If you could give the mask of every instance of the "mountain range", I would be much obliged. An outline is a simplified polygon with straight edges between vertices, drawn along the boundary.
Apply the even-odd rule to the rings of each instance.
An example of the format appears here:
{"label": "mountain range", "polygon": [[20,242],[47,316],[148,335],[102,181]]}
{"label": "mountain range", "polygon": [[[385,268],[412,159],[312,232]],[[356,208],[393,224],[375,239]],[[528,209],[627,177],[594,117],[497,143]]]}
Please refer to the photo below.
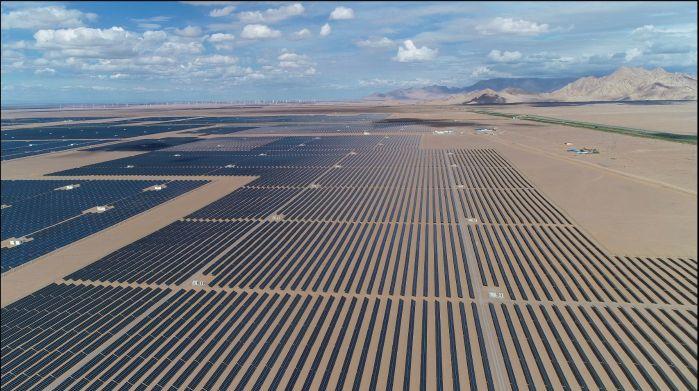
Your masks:
{"label": "mountain range", "polygon": [[621,67],[611,74],[600,77],[589,76],[577,79],[573,78],[500,78],[483,80],[466,87],[450,87],[435,85],[426,87],[399,89],[384,93],[371,94],[366,100],[420,102],[439,104],[496,104],[530,102],[563,102],[665,100],[697,100],[697,79],[687,74],[668,72],[660,68],[652,69]]}

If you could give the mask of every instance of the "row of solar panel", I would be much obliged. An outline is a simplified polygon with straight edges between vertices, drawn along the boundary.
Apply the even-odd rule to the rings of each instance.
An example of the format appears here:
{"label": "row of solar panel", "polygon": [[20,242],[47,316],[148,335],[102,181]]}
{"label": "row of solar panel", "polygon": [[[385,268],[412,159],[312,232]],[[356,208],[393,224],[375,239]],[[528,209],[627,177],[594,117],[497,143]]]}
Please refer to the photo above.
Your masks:
{"label": "row of solar panel", "polygon": [[194,127],[186,123],[178,122],[165,122],[161,123],[136,125],[126,123],[119,123],[111,124],[107,123],[97,124],[78,124],[47,126],[26,129],[12,130],[3,130],[1,138],[3,141],[16,140],[50,140],[73,139],[103,139],[124,138],[154,134],[187,129]]}
{"label": "row of solar panel", "polygon": [[492,322],[507,376],[503,387],[537,389],[692,389],[696,371],[696,310],[573,305],[489,304],[487,314],[479,314],[475,303],[369,298],[188,290],[171,291],[155,289],[91,287],[54,284],[2,310],[3,389],[41,389],[53,385],[59,389],[101,387],[111,388],[270,389],[299,387],[303,389],[352,388],[496,389],[479,317]]}
{"label": "row of solar panel", "polygon": [[168,138],[146,139],[140,139],[118,143],[110,143],[109,145],[93,147],[85,150],[90,151],[132,151],[145,152],[159,150],[179,146],[197,141],[198,139],[194,137],[166,137]]}
{"label": "row of solar panel", "polygon": [[110,119],[110,117],[46,117],[42,118],[1,118],[0,123],[3,126],[23,125],[28,124],[38,124],[50,122],[74,122],[90,120],[101,120]]}
{"label": "row of solar panel", "polygon": [[[313,182],[309,188],[286,188],[264,187],[261,180],[254,181],[250,185],[237,190],[188,216],[192,218],[226,219],[243,218],[266,218],[275,211],[286,219],[313,221],[352,221],[453,223],[475,217],[479,222],[513,224],[530,224],[534,223],[557,224],[570,224],[567,218],[534,189],[485,190],[417,187],[323,187],[327,179],[334,180],[326,175]],[[251,176],[257,174],[251,170]]]}
{"label": "row of solar panel", "polygon": [[62,140],[40,141],[3,141],[0,141],[1,150],[0,153],[0,160],[9,160],[66,150],[73,149],[90,145],[105,143],[105,140]]}
{"label": "row of solar panel", "polygon": [[196,175],[204,175],[210,172],[235,167],[330,167],[343,155],[339,153],[311,154],[303,153],[264,153],[242,152],[165,152],[158,151],[109,161],[53,173],[51,175],[69,176],[74,175],[142,175],[146,172],[158,172],[162,175],[174,175],[181,171],[191,170]]}
{"label": "row of solar panel", "polygon": [[[3,389],[55,385],[57,389],[112,388],[237,389],[365,389],[414,387],[459,389],[470,388],[494,389],[476,304],[389,299],[319,297],[299,294],[269,294],[180,290],[169,295],[163,303],[122,333],[111,332],[107,347],[95,351],[72,368],[55,367],[51,364],[64,356],[46,354],[40,363],[27,367],[14,365],[3,375]],[[62,333],[70,334],[72,329],[54,331],[54,340]],[[21,310],[22,302],[10,306],[11,311]],[[18,351],[37,349],[32,342]],[[3,339],[3,345],[15,343],[14,338]],[[103,331],[98,327],[87,331],[96,334]],[[23,363],[38,355],[32,351]],[[62,346],[69,351],[72,340]],[[64,381],[56,381],[62,375],[69,375]],[[38,368],[53,368],[41,373]],[[61,313],[65,319],[71,315]]]}
{"label": "row of solar panel", "polygon": [[655,389],[690,390],[696,388],[697,363],[696,358],[696,312],[687,310],[649,309],[601,306],[555,306],[507,304],[496,305],[491,303],[489,309],[495,328],[511,389],[632,389],[636,390]]}
{"label": "row of solar panel", "polygon": [[[139,192],[138,194],[115,200],[108,205],[114,207],[97,213],[85,213],[31,233],[29,240],[15,246],[2,248],[2,272],[5,272],[73,242],[79,240],[169,200],[202,185],[206,181],[174,181],[168,183],[166,187],[158,191]],[[43,205],[41,209],[53,218],[64,207],[69,207],[69,203],[49,206]],[[5,224],[5,211],[13,208],[12,207],[3,209],[3,224]],[[31,216],[39,216],[43,214],[35,211]]]}
{"label": "row of solar panel", "polygon": [[47,389],[51,382],[77,365],[90,354],[99,349],[116,333],[121,331],[166,296],[170,291],[157,289],[121,287],[117,288],[58,284],[52,284],[2,309],[2,389],[33,390]]}
{"label": "row of solar panel", "polygon": [[[113,203],[123,201],[131,197],[142,196],[145,189],[164,182],[149,181],[123,180],[112,181],[102,180],[51,181],[54,188],[46,189],[42,180],[14,180],[12,181],[2,181],[2,191],[17,188],[9,192],[18,192],[27,194],[38,189],[45,189],[45,191],[33,193],[31,197],[7,203],[2,210],[2,239],[13,237],[20,237],[59,223],[67,219],[79,216],[85,211],[100,205],[109,205]],[[175,188],[180,184],[174,183]]]}
{"label": "row of solar panel", "polygon": [[157,284],[181,284],[224,252],[242,236],[247,234],[257,222],[191,222],[177,221],[108,255],[65,278],[72,280],[111,281]]}
{"label": "row of solar panel", "polygon": [[348,124],[344,122],[336,122],[334,123],[312,124],[290,125],[276,125],[260,126],[244,131],[243,134],[273,134],[277,135],[292,134],[333,134],[337,135],[348,134],[360,135],[375,134],[412,134],[416,135],[433,133],[434,129],[428,126],[421,125],[408,122],[397,124],[385,124],[373,122],[368,122],[356,124]]}
{"label": "row of solar panel", "polygon": [[294,290],[367,294],[392,294],[433,297],[474,297],[461,226],[423,224],[374,224],[265,222],[203,271],[205,275],[213,275],[212,285],[253,289]]}
{"label": "row of solar panel", "polygon": [[[482,285],[494,289],[502,288],[509,298],[527,300],[652,303],[657,304],[695,304],[697,261],[689,259],[628,259],[612,258],[593,246],[583,234],[574,227],[494,226],[469,226],[465,228],[457,225],[267,221],[210,221],[189,220],[177,222],[105,257],[68,277],[77,280],[180,284],[201,270],[211,277],[211,286],[248,288],[297,289],[317,291],[457,297],[474,296],[470,275],[480,276]],[[469,247],[475,257],[466,256]]]}
{"label": "row of solar panel", "polygon": [[696,281],[692,284],[692,278],[696,279],[697,260],[650,260],[630,262],[609,256],[599,248],[576,227],[564,226],[520,226],[476,225],[467,227],[467,235],[474,249],[482,285],[490,287],[503,287],[510,298],[526,300],[553,300],[599,302],[634,302],[674,304],[696,304]]}

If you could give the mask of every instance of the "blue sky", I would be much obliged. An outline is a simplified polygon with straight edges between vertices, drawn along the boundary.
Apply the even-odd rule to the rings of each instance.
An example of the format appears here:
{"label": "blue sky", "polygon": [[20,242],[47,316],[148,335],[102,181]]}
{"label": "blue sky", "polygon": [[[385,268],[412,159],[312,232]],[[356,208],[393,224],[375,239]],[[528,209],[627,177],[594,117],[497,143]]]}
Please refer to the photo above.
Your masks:
{"label": "blue sky", "polygon": [[111,103],[157,101],[285,99],[356,99],[378,91],[435,84],[461,86],[492,77],[546,77],[602,75],[622,66],[662,67],[669,70],[697,75],[697,7],[696,2],[480,3],[436,2],[210,2],[22,2],[2,2],[2,104]]}

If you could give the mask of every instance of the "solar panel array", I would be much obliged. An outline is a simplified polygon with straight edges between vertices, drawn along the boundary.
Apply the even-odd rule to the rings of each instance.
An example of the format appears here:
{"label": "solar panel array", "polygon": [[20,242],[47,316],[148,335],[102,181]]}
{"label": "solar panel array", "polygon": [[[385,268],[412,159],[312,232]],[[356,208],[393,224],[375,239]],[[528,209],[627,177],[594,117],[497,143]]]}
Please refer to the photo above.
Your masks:
{"label": "solar panel array", "polygon": [[3,141],[0,141],[0,159],[4,161],[53,152],[77,148],[106,142],[106,140],[61,140],[39,141]]}
{"label": "solar panel array", "polygon": [[[2,240],[25,238],[29,240],[18,245],[2,248],[2,273],[138,214],[202,185],[206,181],[139,181],[67,180],[61,181],[29,180],[2,181]],[[160,191],[144,191],[146,188],[166,184]],[[99,206],[106,207],[104,211],[93,210]]]}
{"label": "solar panel array", "polygon": [[[99,123],[85,123],[84,120],[103,120],[108,118],[74,117],[70,118],[28,118],[6,123],[3,118],[3,125],[34,125],[27,128],[10,130],[3,128],[0,143],[2,147],[1,154],[3,160],[7,160],[72,149],[90,145],[99,144],[118,139],[186,129],[196,127],[187,120],[183,120],[179,117],[157,117],[131,118]],[[112,151],[129,150],[154,150],[186,141],[185,137],[178,140],[167,139],[158,143],[151,140],[138,140],[121,144],[98,147],[92,150]],[[46,122],[65,122],[60,124],[47,126],[42,124]]]}
{"label": "solar panel array", "polygon": [[165,137],[167,138],[147,139],[140,139],[101,146],[93,147],[85,150],[90,151],[133,151],[142,152],[152,151],[176,147],[185,144],[197,141],[197,138],[191,137]]}
{"label": "solar panel array", "polygon": [[[396,131],[378,135],[253,137],[240,135],[215,141],[207,140],[60,173],[87,175],[157,174],[260,175],[258,179],[185,217],[69,275],[65,279],[3,309],[3,341],[3,387],[10,389],[269,389],[677,389],[696,389],[697,319],[697,260],[686,258],[638,258],[610,255],[549,200],[521,173],[493,148],[420,150],[420,136]],[[122,329],[108,316],[88,333],[106,337],[88,350],[80,337],[54,345],[23,343],[19,335],[75,335],[74,318],[83,313],[73,308],[90,308],[82,296],[114,295],[114,307],[141,299],[144,312],[131,315]],[[60,297],[64,300],[55,310],[42,307],[45,297]],[[7,203],[27,196],[21,189],[7,195]],[[67,366],[61,360],[66,350],[78,355]],[[71,324],[55,332],[50,324]],[[10,321],[22,313],[20,326]],[[93,304],[101,314],[103,300]],[[63,290],[82,294],[61,295]],[[26,331],[7,334],[5,329]]]}
{"label": "solar panel array", "polygon": [[17,130],[2,130],[2,141],[15,140],[41,140],[80,139],[101,139],[126,138],[187,129],[195,127],[187,123],[177,122],[164,122],[160,123],[137,125],[126,123],[92,123],[88,124],[84,123],[64,125],[46,126],[41,127]]}
{"label": "solar panel array", "polygon": [[0,122],[1,126],[27,125],[28,124],[38,124],[52,122],[76,122],[90,120],[103,120],[110,119],[110,117],[52,117],[38,118],[32,117],[30,118],[2,118]]}

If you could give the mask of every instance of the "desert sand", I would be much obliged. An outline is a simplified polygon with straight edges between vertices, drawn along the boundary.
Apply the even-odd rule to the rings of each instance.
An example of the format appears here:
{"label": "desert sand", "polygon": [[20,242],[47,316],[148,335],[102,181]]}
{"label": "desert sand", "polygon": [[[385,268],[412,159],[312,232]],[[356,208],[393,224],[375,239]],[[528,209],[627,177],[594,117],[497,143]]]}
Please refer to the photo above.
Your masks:
{"label": "desert sand", "polygon": [[[266,217],[191,219],[185,216],[247,184],[255,177],[186,177],[210,183],[2,275],[2,304],[4,312],[22,297],[50,283],[56,289],[86,288],[141,289],[162,293],[158,300],[143,306],[144,313],[129,319],[124,328],[110,330],[101,344],[84,355],[69,370],[46,380],[50,387],[81,380],[83,386],[122,387],[132,374],[136,383],[192,385],[216,389],[245,384],[267,389],[285,385],[313,389],[354,387],[364,389],[397,387],[506,389],[514,381],[539,388],[597,384],[605,388],[634,388],[632,383],[695,386],[690,363],[697,344],[679,339],[695,316],[696,288],[697,224],[697,146],[488,116],[471,112],[466,106],[381,106],[330,104],[268,107],[186,107],[100,111],[132,115],[237,115],[305,113],[348,114],[374,112],[420,125],[407,131],[371,129],[376,145],[338,154],[335,163],[323,167],[313,183],[325,183],[340,169],[349,179],[356,168],[342,166],[349,161],[364,161],[368,171],[394,167],[390,179],[398,182],[344,186],[295,186],[299,191],[272,209]],[[176,220],[203,223],[251,224],[252,228],[178,284],[125,282],[121,280],[63,279],[108,254]],[[136,154],[72,150],[2,162],[3,179],[60,179],[45,174]],[[566,145],[599,148],[599,155],[571,155]],[[292,130],[286,133],[244,132],[215,137],[264,137],[271,134],[299,135]],[[627,354],[626,345],[650,335],[658,337],[632,346],[646,354]],[[384,149],[385,144],[403,136],[415,144]],[[647,110],[670,117],[674,108],[662,105]],[[159,275],[181,265],[165,263],[163,270],[143,271]],[[491,134],[476,133],[477,126],[495,128]],[[94,179],[120,179],[128,176],[90,176]],[[40,352],[28,351],[28,360],[39,359]],[[306,133],[329,139],[336,133]],[[397,186],[418,179],[421,186]],[[93,371],[87,374],[77,371],[85,364]],[[146,265],[161,259],[143,257]],[[348,136],[360,141],[362,132]],[[17,384],[26,381],[11,374]],[[125,377],[116,375],[131,367]],[[360,200],[346,198],[361,193]]]}

